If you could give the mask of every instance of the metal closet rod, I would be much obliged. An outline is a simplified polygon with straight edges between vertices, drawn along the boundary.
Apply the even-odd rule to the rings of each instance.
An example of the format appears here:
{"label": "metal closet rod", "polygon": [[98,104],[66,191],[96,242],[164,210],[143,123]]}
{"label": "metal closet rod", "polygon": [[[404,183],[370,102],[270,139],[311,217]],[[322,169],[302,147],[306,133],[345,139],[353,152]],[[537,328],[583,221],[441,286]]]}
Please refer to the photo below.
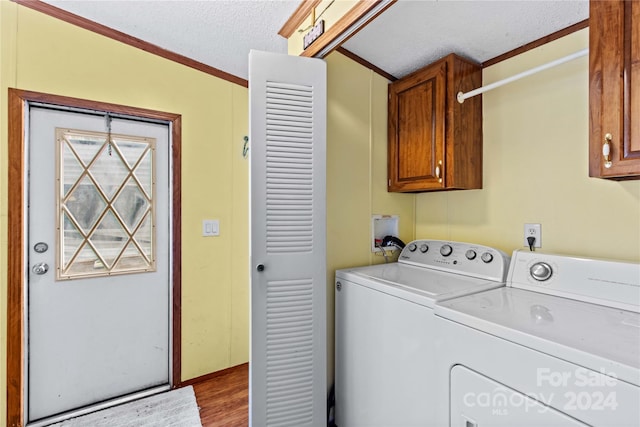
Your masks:
{"label": "metal closet rod", "polygon": [[465,93],[461,92],[457,93],[457,101],[462,104],[464,100],[475,96],[504,85],[539,72],[587,55],[588,55],[590,49],[586,48],[584,49],[569,55],[528,70],[515,75],[481,87]]}

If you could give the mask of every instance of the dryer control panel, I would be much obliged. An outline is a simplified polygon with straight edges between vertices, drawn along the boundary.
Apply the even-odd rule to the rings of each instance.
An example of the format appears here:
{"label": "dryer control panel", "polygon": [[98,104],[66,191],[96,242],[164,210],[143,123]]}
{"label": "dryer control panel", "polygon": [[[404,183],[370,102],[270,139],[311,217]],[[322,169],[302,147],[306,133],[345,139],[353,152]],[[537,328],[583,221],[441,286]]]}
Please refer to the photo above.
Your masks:
{"label": "dryer control panel", "polygon": [[509,272],[507,286],[614,307],[636,312],[640,312],[640,264],[624,261],[600,259],[592,259],[572,256],[515,250],[513,254]]}
{"label": "dryer control panel", "polygon": [[416,240],[407,244],[401,253],[398,262],[460,274],[502,282],[506,279],[510,259],[508,255],[497,249],[481,245],[468,243],[436,240]]}

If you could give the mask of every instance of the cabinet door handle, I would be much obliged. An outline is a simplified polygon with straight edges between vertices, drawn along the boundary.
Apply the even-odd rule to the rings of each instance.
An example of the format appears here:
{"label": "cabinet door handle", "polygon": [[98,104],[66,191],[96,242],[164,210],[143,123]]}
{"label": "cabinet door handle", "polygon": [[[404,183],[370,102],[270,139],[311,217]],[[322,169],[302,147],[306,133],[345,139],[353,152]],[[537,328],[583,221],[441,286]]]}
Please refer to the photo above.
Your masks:
{"label": "cabinet door handle", "polygon": [[604,164],[605,168],[609,168],[612,166],[611,155],[611,149],[612,135],[609,133],[607,133],[604,139],[604,143],[602,149],[603,158],[604,160]]}
{"label": "cabinet door handle", "polygon": [[441,172],[441,167],[442,163],[441,159],[438,163],[438,164],[435,169],[435,173],[436,177],[440,183],[441,181],[442,183]]}

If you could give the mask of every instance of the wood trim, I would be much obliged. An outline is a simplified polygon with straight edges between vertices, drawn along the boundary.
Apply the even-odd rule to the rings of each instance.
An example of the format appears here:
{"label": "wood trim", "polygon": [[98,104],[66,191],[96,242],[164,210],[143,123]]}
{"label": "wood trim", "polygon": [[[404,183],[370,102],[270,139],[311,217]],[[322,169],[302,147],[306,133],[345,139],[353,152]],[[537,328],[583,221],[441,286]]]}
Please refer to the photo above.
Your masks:
{"label": "wood trim", "polygon": [[341,46],[336,49],[336,51],[346,56],[356,62],[384,77],[393,82],[394,81],[398,80],[396,77],[378,67],[359,56]]}
{"label": "wood trim", "polygon": [[181,368],[182,364],[181,355],[181,341],[182,286],[181,282],[182,272],[181,268],[182,264],[181,221],[181,160],[182,156],[181,151],[181,137],[182,133],[181,124],[181,116],[176,116],[172,121],[172,188],[172,267],[173,271],[172,318],[172,387],[175,388],[181,386]]}
{"label": "wood trim", "polygon": [[7,422],[8,427],[21,427],[25,424],[23,411],[24,403],[23,393],[24,389],[24,350],[23,346],[24,338],[24,267],[25,263],[24,254],[24,211],[25,207],[24,180],[24,146],[23,142],[24,128],[24,102],[19,93],[13,89],[9,89],[8,106],[8,215],[7,310]]}
{"label": "wood trim", "polygon": [[297,29],[311,13],[313,9],[314,9],[320,4],[322,0],[302,0],[298,7],[289,18],[282,27],[279,31],[278,34],[287,39],[291,37]]}
{"label": "wood trim", "polygon": [[510,51],[488,60],[481,64],[483,68],[493,65],[538,47],[585,28],[589,28],[589,19],[586,19],[570,26],[533,41]]}
{"label": "wood trim", "polygon": [[131,115],[170,122],[172,126],[172,201],[173,221],[172,225],[173,241],[172,253],[173,273],[172,282],[173,308],[172,364],[173,368],[172,382],[174,387],[180,386],[181,370],[181,115],[121,105],[21,90],[9,88],[8,115],[9,122],[8,137],[8,161],[9,165],[8,180],[8,256],[7,281],[8,285],[7,326],[7,425],[11,427],[22,427],[24,423],[24,329],[25,249],[25,222],[26,203],[24,194],[25,156],[25,110],[27,102],[41,102],[56,105],[96,110],[119,114]]}
{"label": "wood trim", "polygon": [[191,386],[217,378],[221,376],[229,374],[235,371],[240,371],[248,369],[249,362],[234,366],[218,371],[207,374],[194,378],[188,380],[181,383],[180,387]]}
{"label": "wood trim", "polygon": [[[623,8],[623,28],[624,28],[622,49],[623,77],[622,76],[623,98],[622,116],[623,130],[622,159],[627,160],[639,157],[640,151],[634,151],[632,145],[632,129],[631,125],[632,121],[631,115],[632,111],[632,100],[639,96],[635,91],[635,86],[632,93],[632,82],[635,84],[635,76],[640,76],[640,72],[634,71],[637,63],[640,59],[637,54],[633,57],[632,48],[639,51],[639,47],[633,43],[634,39],[632,33],[637,31],[633,26],[632,20],[637,20],[640,16],[637,12],[640,8],[636,2],[635,6],[632,2],[625,1]],[[635,27],[640,28],[637,22]],[[637,11],[634,17],[634,11]]]}
{"label": "wood trim", "polygon": [[[352,7],[348,12],[333,25],[329,29],[304,51],[299,55],[306,57],[313,57],[334,40],[351,27],[360,19],[365,15],[381,1],[379,0],[360,0],[357,4]],[[363,28],[368,23],[393,4],[398,0],[392,0],[374,16],[373,16],[365,23],[360,27]],[[356,30],[350,37],[357,33]]]}
{"label": "wood trim", "polygon": [[122,32],[74,14],[39,0],[11,0],[16,3],[58,19],[131,46],[186,66],[216,77],[244,87],[248,87],[248,81],[239,77],[174,52],[168,50]]}

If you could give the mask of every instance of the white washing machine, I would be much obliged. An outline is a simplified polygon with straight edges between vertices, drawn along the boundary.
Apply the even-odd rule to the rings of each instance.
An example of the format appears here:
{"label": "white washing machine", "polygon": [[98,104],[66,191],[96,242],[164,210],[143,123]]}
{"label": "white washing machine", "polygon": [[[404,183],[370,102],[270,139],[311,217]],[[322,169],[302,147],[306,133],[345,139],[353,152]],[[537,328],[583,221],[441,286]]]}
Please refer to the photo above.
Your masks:
{"label": "white washing machine", "polygon": [[434,376],[433,305],[439,301],[503,286],[510,258],[499,250],[475,244],[429,240],[420,240],[409,243],[401,253],[398,262],[336,271],[336,303],[335,422],[338,427],[412,427],[433,425],[435,412],[433,382]]}
{"label": "white washing machine", "polygon": [[515,426],[579,426],[640,427],[640,264],[598,260],[516,251],[512,256],[506,287],[439,303],[435,309],[435,327],[437,334],[436,381],[440,399],[436,416],[436,426],[476,427]]}

